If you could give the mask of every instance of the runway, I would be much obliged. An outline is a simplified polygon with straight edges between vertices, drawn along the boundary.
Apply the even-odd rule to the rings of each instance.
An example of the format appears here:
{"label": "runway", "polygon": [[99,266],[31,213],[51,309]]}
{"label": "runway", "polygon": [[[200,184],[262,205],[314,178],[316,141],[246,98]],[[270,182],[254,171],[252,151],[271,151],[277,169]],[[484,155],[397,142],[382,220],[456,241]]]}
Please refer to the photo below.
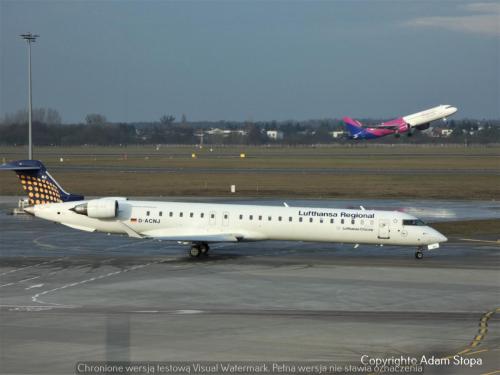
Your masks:
{"label": "runway", "polygon": [[[360,364],[360,356],[434,355],[444,357],[460,353],[465,358],[482,358],[481,367],[455,366],[426,368],[424,373],[486,373],[499,370],[500,338],[499,286],[500,246],[493,242],[465,242],[454,239],[420,261],[413,259],[413,248],[362,246],[356,249],[348,245],[283,242],[272,242],[214,245],[208,258],[191,259],[186,256],[186,247],[175,243],[136,240],[102,234],[87,234],[31,217],[3,215],[10,202],[6,199],[0,201],[1,214],[0,321],[1,348],[0,373],[72,374],[78,361],[132,360],[137,361],[319,361]],[[478,204],[477,216],[499,212],[485,204]],[[458,209],[450,202],[446,209],[467,216],[463,201]],[[399,202],[373,201],[372,205],[385,206]],[[428,204],[413,204],[420,210]]]}
{"label": "runway", "polygon": [[116,166],[59,166],[55,165],[50,167],[51,170],[58,171],[109,171],[125,173],[177,173],[212,174],[216,173],[237,174],[257,173],[274,174],[309,174],[313,173],[318,174],[352,174],[356,175],[363,174],[400,175],[418,175],[423,174],[438,175],[459,174],[482,175],[500,175],[500,169],[486,168],[472,168],[468,169],[460,168],[440,168],[389,168],[385,167],[377,168],[280,168],[251,168],[247,167],[239,168],[208,168],[192,167],[188,168],[178,167],[138,167]]}
{"label": "runway", "polygon": [[[263,148],[258,150],[254,153],[246,153],[246,158],[256,158],[260,157],[273,158],[293,157],[294,158],[331,158],[333,157],[343,159],[381,157],[401,157],[402,152],[387,152],[388,146],[380,148],[381,152],[354,152],[352,148],[348,148],[348,154],[341,148],[332,148],[330,152],[322,152],[317,149],[310,147],[307,152],[301,151],[296,151],[290,148],[284,152],[280,147],[276,150]],[[200,150],[192,147],[186,147],[184,152],[169,151],[167,146],[160,151],[149,152],[141,151],[137,151],[132,148],[124,148],[119,152],[95,152],[91,149],[80,152],[66,150],[62,151],[56,151],[40,150],[38,153],[44,157],[59,157],[63,156],[76,157],[109,157],[122,158],[125,154],[129,157],[145,157],[150,159],[170,157],[175,158],[190,158],[193,151],[200,153]],[[403,152],[406,157],[426,158],[451,157],[500,157],[500,154],[494,150],[490,152],[472,152],[468,151],[458,152],[430,152],[428,148],[423,147],[421,152],[408,151]],[[222,159],[226,158],[229,159],[240,158],[240,155],[235,146],[235,150],[228,151],[223,149],[221,150],[216,149],[212,152],[202,152],[204,158]],[[8,151],[2,153],[12,159],[22,159],[25,155],[25,151],[21,150],[16,152]],[[241,151],[245,150],[246,146],[241,146]],[[404,145],[399,145],[396,147],[404,147]]]}

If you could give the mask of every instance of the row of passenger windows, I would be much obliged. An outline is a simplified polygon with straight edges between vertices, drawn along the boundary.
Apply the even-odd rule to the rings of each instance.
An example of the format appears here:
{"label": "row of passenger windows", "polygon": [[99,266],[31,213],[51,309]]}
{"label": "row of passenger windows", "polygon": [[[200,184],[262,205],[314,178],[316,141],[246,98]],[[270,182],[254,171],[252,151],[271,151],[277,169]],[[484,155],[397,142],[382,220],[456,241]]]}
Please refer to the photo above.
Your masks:
{"label": "row of passenger windows", "polygon": [[[169,217],[173,217],[174,216],[174,212],[170,211],[168,214]],[[194,217],[194,213],[192,211],[189,215],[190,219]],[[184,213],[183,212],[179,212],[179,217],[184,217]],[[163,212],[161,211],[159,211],[158,215],[161,217],[163,217]],[[146,216],[150,216],[151,214],[151,212],[150,211],[146,211]],[[204,213],[200,213],[200,218],[204,218],[205,216],[205,214]],[[213,212],[211,215],[210,213],[210,218],[215,218],[215,214]],[[227,215],[225,215],[226,220],[227,219]]]}
{"label": "row of passenger windows", "polygon": [[[252,221],[254,218],[259,221],[267,220],[268,221],[273,221],[273,216],[267,216],[265,220],[262,215],[248,215],[248,220]],[[319,223],[328,223],[332,224],[336,221],[332,218],[327,219],[319,218]],[[174,217],[174,212],[173,211],[168,212],[168,217]],[[285,218],[278,216],[276,221],[282,222]],[[307,219],[310,223],[314,223],[314,218],[311,217]],[[304,222],[304,217],[299,217],[297,222]],[[244,220],[245,215],[241,214],[239,216],[239,220]],[[179,211],[178,217],[184,217],[184,213]],[[195,216],[193,212],[189,212],[189,217],[192,218]],[[215,213],[211,213],[210,216],[211,220],[215,218]],[[289,222],[293,222],[293,217],[289,215],[288,220]],[[355,219],[351,219],[350,222],[353,226],[356,222]],[[205,218],[205,213],[200,213],[200,218]],[[340,219],[340,224],[345,224],[345,219]],[[159,211],[158,215],[163,218],[163,212]],[[150,216],[151,212],[146,210],[146,216]],[[228,214],[224,214],[224,219],[228,220]],[[361,219],[360,224],[364,226],[365,221]],[[370,225],[373,225],[373,220],[370,220]]]}

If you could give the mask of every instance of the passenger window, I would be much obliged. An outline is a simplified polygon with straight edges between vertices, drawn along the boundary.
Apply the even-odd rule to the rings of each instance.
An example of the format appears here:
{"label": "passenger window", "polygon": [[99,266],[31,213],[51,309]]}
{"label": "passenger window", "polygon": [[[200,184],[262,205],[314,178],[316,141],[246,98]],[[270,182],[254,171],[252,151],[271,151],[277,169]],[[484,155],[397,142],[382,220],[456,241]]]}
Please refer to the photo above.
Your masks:
{"label": "passenger window", "polygon": [[203,218],[204,217],[204,213],[200,213],[200,217]]}
{"label": "passenger window", "polygon": [[303,218],[301,217],[299,217],[299,222],[302,222],[303,220]]}
{"label": "passenger window", "polygon": [[272,219],[272,217],[270,215],[268,218],[268,221],[271,221]]}
{"label": "passenger window", "polygon": [[331,225],[332,224],[334,223],[334,219],[332,217],[330,220]]}
{"label": "passenger window", "polygon": [[355,224],[355,220],[353,220],[355,219],[351,220],[351,224],[354,225]]}
{"label": "passenger window", "polygon": [[253,220],[253,215],[249,215],[249,220]]}
{"label": "passenger window", "polygon": [[211,214],[210,216],[212,219],[215,218],[215,214]]}
{"label": "passenger window", "polygon": [[312,223],[313,222],[313,218],[309,218],[309,222]]}
{"label": "passenger window", "polygon": [[228,215],[226,214],[224,214],[224,219],[227,219],[228,217]]}
{"label": "passenger window", "polygon": [[181,217],[183,217],[183,212],[180,212],[179,215]]}
{"label": "passenger window", "polygon": [[321,217],[320,222],[321,223],[323,223],[323,219]]}
{"label": "passenger window", "polygon": [[260,214],[258,217],[259,222],[260,221],[262,220],[262,216]]}
{"label": "passenger window", "polygon": [[146,211],[146,216],[150,216],[150,211]]}
{"label": "passenger window", "polygon": [[243,215],[240,214],[239,217],[240,221],[241,220],[243,219]]}
{"label": "passenger window", "polygon": [[161,218],[162,214],[162,211],[159,211],[159,215]]}
{"label": "passenger window", "polygon": [[191,212],[190,215],[191,218],[195,215]]}
{"label": "passenger window", "polygon": [[172,217],[173,216],[173,212],[169,212],[169,216]]}
{"label": "passenger window", "polygon": [[293,218],[292,220],[292,217],[289,217],[289,222],[292,222]]}
{"label": "passenger window", "polygon": [[282,221],[282,217],[280,215],[278,218],[278,221]]}
{"label": "passenger window", "polygon": [[345,220],[344,222],[344,219],[341,219],[341,224],[344,224]]}

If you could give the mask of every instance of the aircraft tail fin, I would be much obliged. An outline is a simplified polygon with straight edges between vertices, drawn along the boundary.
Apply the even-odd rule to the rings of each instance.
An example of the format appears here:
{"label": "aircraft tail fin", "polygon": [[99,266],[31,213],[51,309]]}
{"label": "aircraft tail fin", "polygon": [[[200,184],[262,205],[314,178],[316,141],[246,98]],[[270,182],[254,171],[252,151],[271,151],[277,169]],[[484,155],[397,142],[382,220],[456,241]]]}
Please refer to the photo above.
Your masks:
{"label": "aircraft tail fin", "polygon": [[361,133],[363,131],[363,127],[361,123],[360,122],[349,117],[345,117],[344,116],[343,121],[351,137],[353,137],[357,134]]}
{"label": "aircraft tail fin", "polygon": [[49,173],[41,161],[35,160],[19,160],[0,165],[0,170],[13,170],[17,175],[25,192],[28,194],[29,201],[30,205],[62,202],[83,200],[84,196],[69,193],[65,191]]}

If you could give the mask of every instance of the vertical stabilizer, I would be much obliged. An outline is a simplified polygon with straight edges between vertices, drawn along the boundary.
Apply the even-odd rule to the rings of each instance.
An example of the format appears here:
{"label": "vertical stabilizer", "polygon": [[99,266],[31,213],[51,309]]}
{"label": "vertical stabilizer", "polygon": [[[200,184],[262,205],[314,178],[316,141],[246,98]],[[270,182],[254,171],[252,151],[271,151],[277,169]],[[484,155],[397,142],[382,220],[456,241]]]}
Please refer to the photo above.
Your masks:
{"label": "vertical stabilizer", "polygon": [[69,193],[65,191],[49,173],[41,161],[35,160],[19,160],[0,165],[0,170],[11,170],[16,173],[24,190],[28,196],[31,205],[83,200],[84,196]]}
{"label": "vertical stabilizer", "polygon": [[349,117],[344,117],[343,120],[346,127],[349,133],[350,137],[355,138],[359,137],[360,133],[364,132],[363,131],[363,127],[361,123],[360,122]]}

